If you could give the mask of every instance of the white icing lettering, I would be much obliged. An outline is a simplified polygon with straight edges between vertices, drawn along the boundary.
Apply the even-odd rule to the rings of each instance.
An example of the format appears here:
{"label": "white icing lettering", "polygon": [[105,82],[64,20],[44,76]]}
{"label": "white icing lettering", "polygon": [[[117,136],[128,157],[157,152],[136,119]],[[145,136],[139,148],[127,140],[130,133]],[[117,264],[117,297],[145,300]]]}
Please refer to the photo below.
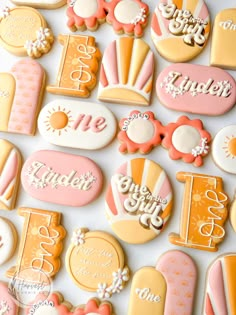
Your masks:
{"label": "white icing lettering", "polygon": [[156,295],[151,292],[150,288],[146,288],[140,289],[141,288],[136,288],[135,291],[139,298],[139,299],[144,300],[150,302],[158,303],[162,300],[161,299],[160,295]]}
{"label": "white icing lettering", "polygon": [[225,30],[231,30],[235,31],[236,29],[236,25],[235,23],[234,25],[232,20],[226,20],[228,21],[223,21],[219,22],[220,27],[221,27]]}

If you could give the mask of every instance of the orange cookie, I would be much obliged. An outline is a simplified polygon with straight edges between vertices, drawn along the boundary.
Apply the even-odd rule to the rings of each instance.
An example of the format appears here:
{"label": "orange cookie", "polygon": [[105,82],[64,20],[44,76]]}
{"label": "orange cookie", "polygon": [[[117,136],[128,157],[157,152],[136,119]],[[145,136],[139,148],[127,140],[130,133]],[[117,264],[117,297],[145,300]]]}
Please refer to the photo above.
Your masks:
{"label": "orange cookie", "polygon": [[123,288],[125,284],[129,279],[129,269],[125,265],[125,259],[123,250],[117,240],[109,234],[101,231],[95,231],[91,232],[84,228],[75,230],[71,239],[71,243],[67,251],[66,258],[66,267],[69,274],[73,281],[82,289],[93,292],[97,292],[99,297],[102,299],[111,297],[113,293],[119,293]]}
{"label": "orange cookie", "polygon": [[54,39],[51,30],[47,28],[47,24],[43,16],[36,10],[32,8],[28,7],[16,7],[11,9],[7,8],[7,7],[0,12],[0,45],[10,52],[16,55],[23,56],[29,56],[35,58],[39,58],[43,54],[47,53],[51,48]]}
{"label": "orange cookie", "polygon": [[18,208],[18,214],[25,217],[25,221],[18,254],[18,258],[16,266],[7,271],[7,276],[12,278],[16,276],[25,280],[28,280],[28,270],[35,270],[41,272],[51,279],[58,271],[60,267],[60,261],[59,257],[62,250],[62,241],[66,234],[65,229],[60,224],[61,213],[46,210],[42,210],[29,208]]}
{"label": "orange cookie", "polygon": [[185,182],[185,188],[180,227],[180,236],[172,232],[169,236],[169,241],[174,244],[187,247],[210,251],[218,251],[218,244],[223,241],[225,235],[224,224],[228,216],[227,205],[229,201],[227,196],[224,192],[222,178],[208,175],[183,172],[179,172],[177,175],[177,179],[182,182]]}
{"label": "orange cookie", "polygon": [[25,5],[36,8],[47,9],[55,9],[60,7],[66,4],[66,0],[11,0],[14,4],[19,5]]}
{"label": "orange cookie", "polygon": [[74,35],[59,35],[58,40],[64,47],[56,84],[55,86],[47,86],[47,91],[51,93],[71,96],[80,97],[87,97],[90,95],[90,91],[95,87],[97,81],[96,76],[98,69],[99,61],[101,57],[100,50],[96,46],[95,42],[95,38],[90,36]]}

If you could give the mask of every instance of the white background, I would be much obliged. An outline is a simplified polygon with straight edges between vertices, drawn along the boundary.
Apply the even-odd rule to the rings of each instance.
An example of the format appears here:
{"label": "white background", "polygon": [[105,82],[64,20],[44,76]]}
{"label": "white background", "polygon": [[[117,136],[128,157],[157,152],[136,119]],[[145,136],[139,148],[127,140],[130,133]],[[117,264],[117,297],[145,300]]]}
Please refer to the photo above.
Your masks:
{"label": "white background", "polygon": [[[106,148],[96,151],[88,151],[57,147],[46,142],[37,131],[35,137],[0,132],[0,137],[13,142],[20,150],[24,160],[32,153],[37,150],[44,149],[58,150],[66,152],[90,157],[102,168],[105,178],[103,191],[99,198],[90,205],[80,208],[73,208],[46,203],[33,199],[24,192],[20,186],[16,207],[22,206],[35,207],[63,212],[62,222],[68,233],[64,243],[64,248],[61,258],[62,266],[55,278],[53,285],[53,290],[62,292],[65,299],[76,305],[83,304],[95,294],[83,291],[72,283],[72,281],[66,271],[64,260],[66,251],[68,247],[73,229],[79,227],[87,227],[91,230],[102,230],[113,233],[105,217],[104,196],[110,179],[114,171],[127,160],[142,155],[121,155],[118,150],[119,144],[117,138]],[[176,181],[175,174],[179,171],[189,171],[221,176],[224,180],[225,190],[232,201],[236,184],[234,175],[228,174],[216,167],[210,155],[204,159],[204,166],[198,169],[181,161],[173,161],[169,159],[167,151],[160,146],[145,157],[158,162],[167,172],[173,187],[175,199],[172,216],[167,226],[160,236],[148,243],[141,245],[131,245],[120,242],[126,254],[128,264],[133,274],[138,269],[144,266],[155,266],[157,260],[166,250],[177,249],[185,251],[195,260],[199,272],[194,309],[194,315],[201,315],[203,302],[206,271],[209,264],[219,255],[229,252],[235,252],[236,235],[228,221],[225,227],[227,235],[225,239],[219,246],[219,252],[213,253],[175,246],[169,243],[167,235],[171,232],[179,233],[179,226],[184,185]],[[119,120],[128,115],[131,110],[136,109],[153,111],[158,119],[165,125],[170,122],[175,122],[182,113],[172,111],[163,107],[158,101],[154,88],[150,107],[136,107],[113,104],[107,104]],[[52,50],[46,55],[37,60],[43,65],[47,73],[47,83],[56,84],[56,78],[63,47],[55,40]],[[55,10],[40,10],[46,19],[56,38],[60,34],[66,34],[71,33],[67,27],[66,6]],[[214,136],[223,126],[236,123],[236,107],[221,117],[200,117],[203,121],[206,129]],[[157,1],[146,0],[150,8],[149,22],[145,30],[144,39],[148,42],[155,53],[155,80],[162,69],[170,64],[159,56],[155,49],[150,36],[150,28],[151,16]],[[109,43],[117,37],[110,25],[102,24],[97,31],[92,33],[87,31],[83,33],[94,36],[99,47],[102,52]],[[127,315],[131,280],[127,287],[119,294],[112,297],[111,301],[114,306],[116,315]],[[207,0],[207,4],[213,21],[215,16],[220,10],[234,6],[236,1],[230,0],[221,1]],[[19,58],[0,48],[0,72],[7,72]],[[23,217],[18,216],[16,210],[9,212],[0,210],[0,215],[13,221],[18,231],[19,239],[21,234],[23,225]],[[191,62],[196,64],[209,65],[211,40],[211,36],[206,48],[201,55]],[[7,280],[4,275],[6,270],[15,264],[17,256],[17,252],[9,262],[0,267],[0,280]],[[51,95],[46,92],[43,102],[43,106],[52,100],[66,97]],[[84,101],[96,102],[97,88],[92,93],[91,97]],[[13,6],[8,0],[1,0],[0,7]],[[196,115],[187,115],[191,118],[200,118]],[[233,77],[235,72],[231,71]]]}

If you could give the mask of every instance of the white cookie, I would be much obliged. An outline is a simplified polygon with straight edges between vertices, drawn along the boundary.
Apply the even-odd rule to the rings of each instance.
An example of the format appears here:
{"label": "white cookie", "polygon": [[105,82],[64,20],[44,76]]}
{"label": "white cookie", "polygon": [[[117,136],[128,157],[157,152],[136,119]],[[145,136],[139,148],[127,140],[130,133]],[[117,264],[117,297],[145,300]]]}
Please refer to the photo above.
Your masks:
{"label": "white cookie", "polygon": [[0,265],[4,264],[7,261],[11,258],[16,248],[17,238],[17,234],[16,230],[14,226],[11,222],[4,218],[0,217]]}

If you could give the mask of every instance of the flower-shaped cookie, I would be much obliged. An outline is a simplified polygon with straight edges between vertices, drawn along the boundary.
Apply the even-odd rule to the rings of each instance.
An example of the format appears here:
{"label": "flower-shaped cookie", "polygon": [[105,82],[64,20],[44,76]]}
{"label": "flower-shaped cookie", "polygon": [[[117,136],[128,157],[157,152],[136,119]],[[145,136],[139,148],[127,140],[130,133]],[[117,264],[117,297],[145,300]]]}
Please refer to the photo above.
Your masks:
{"label": "flower-shaped cookie", "polygon": [[106,19],[107,22],[112,25],[116,33],[121,34],[125,33],[129,35],[134,35],[137,37],[141,37],[143,33],[143,29],[147,23],[147,18],[149,11],[148,5],[144,3],[140,0],[113,0],[107,3],[106,8],[108,12]]}
{"label": "flower-shaped cookie", "polygon": [[143,154],[146,154],[152,150],[152,148],[160,144],[161,142],[161,136],[164,132],[164,128],[160,122],[155,119],[154,113],[149,111],[142,113],[134,109],[127,118],[123,118],[119,123],[120,128],[121,130],[118,135],[118,138],[121,143],[119,150],[122,153],[134,153],[138,151]]}
{"label": "flower-shaped cookie", "polygon": [[97,299],[93,298],[88,301],[86,305],[76,308],[74,312],[74,315],[87,315],[91,314],[104,315],[112,315],[113,313],[112,306],[109,302],[105,301],[100,304],[100,301]]}
{"label": "flower-shaped cookie", "polygon": [[209,148],[208,144],[211,140],[211,135],[205,130],[204,130],[202,121],[198,119],[191,120],[186,116],[181,116],[176,123],[172,123],[168,124],[165,128],[164,137],[162,141],[163,147],[169,150],[169,154],[170,158],[174,160],[183,159],[184,162],[189,163],[194,163],[194,165],[198,167],[203,164],[203,157],[208,154]]}
{"label": "flower-shaped cookie", "polygon": [[95,31],[98,27],[98,25],[104,23],[106,19],[106,12],[104,7],[103,0],[68,0],[67,2],[68,4],[67,15],[69,18],[67,24],[71,31],[75,31],[78,30],[82,31],[88,29],[91,31]]}

